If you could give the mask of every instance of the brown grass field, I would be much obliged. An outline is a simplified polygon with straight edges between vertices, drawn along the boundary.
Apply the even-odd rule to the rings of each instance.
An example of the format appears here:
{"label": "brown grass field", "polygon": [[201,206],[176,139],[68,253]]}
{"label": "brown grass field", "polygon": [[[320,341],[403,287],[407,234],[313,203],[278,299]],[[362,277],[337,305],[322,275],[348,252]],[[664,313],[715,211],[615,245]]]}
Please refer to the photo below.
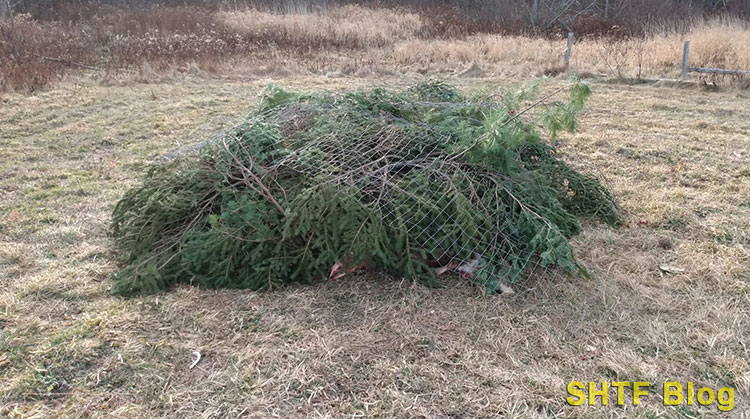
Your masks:
{"label": "brown grass field", "polygon": [[[579,258],[595,277],[591,280],[548,276],[516,285],[516,296],[485,296],[459,278],[445,289],[430,289],[395,278],[369,274],[311,286],[294,286],[270,293],[202,290],[185,286],[161,295],[125,299],[108,295],[117,259],[108,233],[109,215],[118,197],[137,182],[148,162],[165,152],[205,138],[241,120],[265,81],[236,81],[188,76],[164,82],[104,84],[90,79],[71,79],[32,94],[8,93],[0,102],[0,417],[423,417],[428,418],[535,417],[746,417],[750,409],[750,96],[745,89],[707,91],[694,87],[616,83],[602,79],[592,81],[594,94],[580,123],[580,133],[562,135],[558,145],[565,159],[583,171],[599,175],[611,186],[626,214],[627,225],[618,229],[590,223],[573,242]],[[565,385],[570,381],[650,381],[651,392],[639,406],[610,406],[567,406]],[[734,411],[722,413],[714,406],[664,407],[659,382],[692,380],[697,386],[736,387]],[[400,86],[416,81],[417,76],[349,77],[292,76],[278,82],[291,89],[350,89],[375,85]],[[450,79],[464,90],[498,90],[510,85],[506,78]],[[188,369],[196,349],[204,356],[194,369]],[[562,78],[548,80],[549,89],[565,82]]]}
{"label": "brown grass field", "polygon": [[[113,83],[126,81],[161,80],[197,74],[246,80],[272,76],[355,75],[359,77],[428,74],[452,75],[474,66],[473,74],[504,78],[556,74],[562,71],[566,40],[564,36],[515,36],[503,33],[467,32],[460,21],[445,21],[440,17],[403,10],[357,6],[343,6],[307,13],[280,14],[248,8],[207,11],[189,7],[117,8],[99,9],[88,18],[36,21],[26,14],[0,25],[0,91],[34,91],[86,71],[98,79]],[[621,78],[679,78],[683,40],[691,40],[690,65],[750,71],[750,22],[737,16],[719,15],[713,17],[674,22],[655,21],[644,24],[645,36],[633,37],[626,34],[626,28],[614,27],[604,34],[576,35],[570,66],[579,73],[604,74]],[[747,80],[722,77],[718,81],[747,87]]]}

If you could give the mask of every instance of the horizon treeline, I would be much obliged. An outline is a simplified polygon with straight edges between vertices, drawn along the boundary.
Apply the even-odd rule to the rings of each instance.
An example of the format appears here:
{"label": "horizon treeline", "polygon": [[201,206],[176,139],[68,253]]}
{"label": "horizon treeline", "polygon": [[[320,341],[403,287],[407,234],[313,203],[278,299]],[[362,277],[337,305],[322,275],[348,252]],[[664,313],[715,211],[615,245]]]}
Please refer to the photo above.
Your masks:
{"label": "horizon treeline", "polygon": [[435,36],[452,37],[480,33],[556,35],[571,31],[582,35],[641,36],[655,23],[679,28],[683,22],[720,15],[729,15],[744,18],[750,17],[750,0],[281,0],[85,0],[12,0],[3,7],[10,5],[12,13],[27,13],[35,20],[66,21],[74,22],[107,12],[114,8],[147,8],[157,6],[186,6],[212,10],[232,10],[252,8],[282,14],[307,14],[324,12],[327,8],[353,4],[370,7],[403,9],[418,13],[430,23]]}

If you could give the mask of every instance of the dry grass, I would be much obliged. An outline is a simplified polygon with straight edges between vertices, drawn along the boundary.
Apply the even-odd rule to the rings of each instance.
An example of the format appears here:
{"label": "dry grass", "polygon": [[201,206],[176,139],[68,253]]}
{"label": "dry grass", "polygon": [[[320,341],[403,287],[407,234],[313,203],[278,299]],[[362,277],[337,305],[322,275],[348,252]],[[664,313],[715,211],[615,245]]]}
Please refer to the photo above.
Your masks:
{"label": "dry grass", "polygon": [[[646,38],[586,38],[575,41],[571,61],[571,70],[586,73],[594,72],[623,77],[656,77],[679,78],[683,40],[691,40],[691,66],[699,66],[732,69],[750,69],[750,30],[745,22],[729,19],[716,19],[709,21],[700,21],[687,26],[687,32],[678,32],[673,29],[654,27]],[[396,44],[393,57],[399,64],[454,68],[473,62],[480,63],[486,70],[501,74],[524,73],[541,74],[546,71],[562,67],[566,41],[518,36],[478,35],[466,39],[452,40],[408,40]]]}
{"label": "dry grass", "polygon": [[[589,224],[574,243],[580,258],[597,279],[538,278],[525,283],[512,298],[479,296],[473,287],[459,280],[450,288],[435,291],[383,276],[361,276],[270,293],[201,290],[185,287],[167,294],[125,300],[107,295],[116,261],[107,231],[111,208],[124,190],[135,183],[147,160],[222,129],[241,118],[261,84],[189,78],[180,82],[105,86],[85,80],[30,95],[6,94],[0,107],[0,327],[0,415],[15,417],[75,417],[79,416],[152,417],[338,417],[364,415],[386,417],[674,417],[719,416],[716,408],[665,408],[656,392],[640,407],[573,408],[565,405],[565,384],[571,380],[692,380],[702,385],[737,386],[736,408],[729,417],[740,417],[750,409],[750,232],[749,111],[747,94],[597,83],[579,134],[562,136],[559,146],[566,159],[585,171],[599,173],[613,188],[627,214],[628,226],[618,229]],[[411,83],[408,78],[367,79],[303,77],[284,80],[288,88],[352,88],[362,85]],[[492,90],[508,84],[506,79],[488,78],[481,82],[459,81],[465,88]],[[677,275],[660,272],[660,263],[685,269]],[[195,349],[204,355],[194,370],[188,370]]]}
{"label": "dry grass", "polygon": [[378,48],[391,45],[396,41],[416,37],[422,29],[423,22],[419,15],[401,10],[364,8],[360,6],[344,6],[312,14],[277,14],[253,10],[225,12],[218,13],[218,19],[239,36],[260,39],[273,37],[278,38],[277,44],[286,45],[308,45],[309,50],[318,50],[324,47],[353,49]]}
{"label": "dry grass", "polygon": [[[68,74],[82,72],[80,64],[97,67],[102,71],[88,72],[100,79],[143,79],[143,73],[157,75],[156,79],[178,73],[204,73],[215,77],[244,78],[272,73],[301,75],[334,73],[355,74],[414,72],[439,74],[459,71],[470,64],[476,64],[486,73],[506,76],[556,73],[561,72],[566,40],[489,34],[450,36],[449,22],[401,10],[347,6],[304,13],[276,14],[254,10],[206,11],[189,7],[155,7],[147,9],[104,9],[85,20],[36,22],[19,15],[13,23],[0,26],[0,91],[24,90],[31,91],[44,87]],[[750,70],[750,32],[747,21],[725,18],[685,22],[679,26],[653,26],[645,38],[628,38],[616,33],[608,37],[593,37],[576,40],[572,56],[572,70],[582,73],[601,73],[627,78],[638,77],[679,77],[683,39],[692,40],[691,65]]]}

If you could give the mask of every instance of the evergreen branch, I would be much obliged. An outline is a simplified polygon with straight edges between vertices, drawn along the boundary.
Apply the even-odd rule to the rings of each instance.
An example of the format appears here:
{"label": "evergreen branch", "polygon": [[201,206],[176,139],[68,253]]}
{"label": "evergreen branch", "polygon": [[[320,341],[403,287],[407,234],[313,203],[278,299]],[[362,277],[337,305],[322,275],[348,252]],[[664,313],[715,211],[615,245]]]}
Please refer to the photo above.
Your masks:
{"label": "evergreen branch", "polygon": [[[566,85],[541,98],[521,111],[516,113],[498,127],[498,129],[502,128],[519,118],[524,114],[542,104],[548,99],[556,95],[562,91],[569,88],[572,85]],[[488,132],[474,140],[472,144],[451,158],[452,160],[456,160],[460,159],[470,151],[482,140],[489,138],[490,133]]]}
{"label": "evergreen branch", "polygon": [[[194,166],[157,165],[147,173],[143,185],[126,193],[113,211],[112,228],[117,245],[126,252],[128,265],[116,275],[116,290],[123,294],[154,292],[181,281],[208,287],[270,289],[290,281],[310,282],[325,277],[330,267],[342,267],[336,275],[356,270],[351,264],[372,263],[388,272],[426,283],[435,282],[437,271],[455,271],[489,292],[509,290],[508,285],[539,265],[581,272],[567,239],[581,230],[575,215],[592,215],[615,225],[619,219],[615,200],[596,178],[583,175],[562,161],[542,138],[537,122],[546,122],[547,132],[575,128],[575,118],[590,90],[573,84],[569,104],[557,105],[533,118],[521,117],[569,86],[558,89],[510,116],[493,108],[517,109],[535,95],[531,89],[502,98],[495,104],[469,101],[445,83],[430,82],[396,93],[377,89],[349,94],[296,94],[271,86],[246,122],[229,130],[216,147],[205,145]],[[502,129],[514,122],[513,129]]]}
{"label": "evergreen branch", "polygon": [[[253,163],[247,168],[230,149],[226,142],[225,137],[221,140],[227,153],[235,162],[245,176],[246,176],[244,180],[246,185],[268,200],[279,212],[282,216],[286,214],[284,209],[273,196],[270,191],[257,175],[251,170]],[[248,182],[247,179],[248,177],[252,183]],[[257,190],[253,185],[257,186]]]}

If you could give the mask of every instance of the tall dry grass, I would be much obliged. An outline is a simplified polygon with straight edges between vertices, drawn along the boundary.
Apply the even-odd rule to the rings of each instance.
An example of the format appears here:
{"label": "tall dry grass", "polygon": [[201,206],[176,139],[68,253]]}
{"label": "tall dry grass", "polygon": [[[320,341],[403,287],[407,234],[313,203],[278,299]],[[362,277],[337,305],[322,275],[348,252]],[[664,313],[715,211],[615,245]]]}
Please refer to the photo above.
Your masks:
{"label": "tall dry grass", "polygon": [[[201,72],[232,76],[240,61],[254,66],[316,73],[334,71],[344,72],[403,71],[454,71],[471,63],[480,65],[485,73],[526,74],[554,73],[561,71],[565,39],[491,34],[451,35],[450,22],[402,10],[349,5],[296,13],[278,13],[249,9],[228,11],[199,9],[193,7],[103,8],[89,18],[72,21],[35,21],[28,16],[17,16],[13,21],[0,25],[0,90],[33,89],[40,88],[68,73],[87,67],[97,67],[107,74],[147,68],[149,73],[199,68]],[[629,37],[617,32],[602,36],[576,39],[572,56],[573,71],[605,73],[623,77],[674,77],[679,75],[683,39],[692,40],[691,65],[750,70],[750,30],[747,22],[737,18],[715,18],[650,24],[645,37]]]}
{"label": "tall dry grass", "polygon": [[366,48],[381,48],[391,45],[395,42],[416,37],[422,29],[423,22],[419,15],[402,10],[384,9],[371,9],[353,5],[329,9],[315,13],[303,14],[278,14],[253,9],[244,11],[219,12],[217,18],[229,30],[244,38],[251,39],[262,39],[271,41],[278,46],[306,47],[310,50],[333,48],[359,49]]}
{"label": "tall dry grass", "polygon": [[[646,37],[592,37],[576,40],[572,52],[571,65],[573,70],[583,72],[595,72],[625,77],[647,76],[652,77],[676,77],[680,74],[683,40],[691,40],[690,65],[731,69],[750,69],[750,28],[747,22],[737,19],[716,18],[709,20],[696,20],[679,31],[673,28],[653,26]],[[400,65],[452,67],[473,63],[481,63],[493,70],[507,72],[542,72],[561,67],[567,42],[563,39],[555,39],[513,36],[488,35],[484,34],[456,40],[420,39],[397,42],[394,46],[392,57]]]}

